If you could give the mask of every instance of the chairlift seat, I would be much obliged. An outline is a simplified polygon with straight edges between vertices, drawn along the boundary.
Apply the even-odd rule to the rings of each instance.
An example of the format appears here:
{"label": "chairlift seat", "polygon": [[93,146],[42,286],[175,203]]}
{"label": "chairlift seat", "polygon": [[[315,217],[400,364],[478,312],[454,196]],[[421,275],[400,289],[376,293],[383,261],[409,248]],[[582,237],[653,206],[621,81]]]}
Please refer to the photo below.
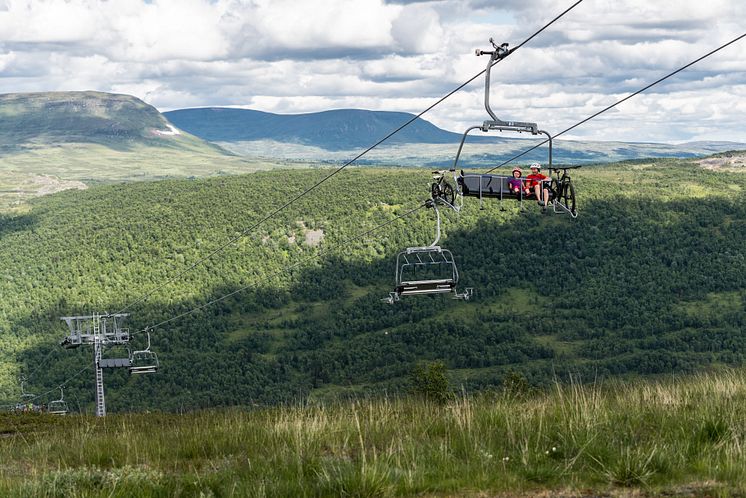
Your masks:
{"label": "chairlift seat", "polygon": [[157,356],[154,352],[148,351],[136,351],[132,353],[129,368],[130,374],[137,374],[156,373],[159,365]]}
{"label": "chairlift seat", "polygon": [[135,375],[139,374],[143,374],[156,373],[158,368],[157,366],[153,365],[143,366],[137,367],[131,366],[129,370],[131,374]]}
{"label": "chairlift seat", "polygon": [[[520,193],[516,194],[510,189],[509,182],[513,176],[488,174],[463,174],[457,178],[461,189],[463,196],[481,198],[516,199],[528,199],[535,198],[533,190],[528,194]],[[547,187],[551,179],[548,178],[544,181]],[[528,181],[527,177],[521,177],[522,182]]]}
{"label": "chairlift seat", "polygon": [[66,402],[61,400],[50,401],[47,410],[49,414],[59,415],[63,415],[69,412],[68,406]]}
{"label": "chairlift seat", "polygon": [[401,286],[419,286],[429,284],[441,285],[450,284],[455,284],[456,282],[452,279],[435,279],[431,280],[421,280],[405,281],[401,282]]}
{"label": "chairlift seat", "polygon": [[395,288],[396,294],[403,295],[434,294],[449,293],[455,289],[456,283],[452,280],[445,279],[443,280],[437,280],[405,282]]}

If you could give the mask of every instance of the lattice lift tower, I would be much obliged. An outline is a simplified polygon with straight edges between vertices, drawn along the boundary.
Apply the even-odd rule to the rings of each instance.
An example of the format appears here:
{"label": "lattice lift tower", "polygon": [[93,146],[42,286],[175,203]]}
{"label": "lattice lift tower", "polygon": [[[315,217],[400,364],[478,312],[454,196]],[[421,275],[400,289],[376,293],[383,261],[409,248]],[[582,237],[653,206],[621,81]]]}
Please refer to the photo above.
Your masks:
{"label": "lattice lift tower", "polygon": [[77,348],[82,345],[93,345],[94,349],[95,392],[96,416],[101,417],[106,415],[103,378],[103,368],[130,368],[131,364],[130,358],[102,358],[103,347],[111,345],[127,345],[131,338],[128,329],[122,328],[122,323],[129,314],[120,314],[113,314],[61,317],[68,326],[70,334],[64,338],[60,345],[67,349]]}

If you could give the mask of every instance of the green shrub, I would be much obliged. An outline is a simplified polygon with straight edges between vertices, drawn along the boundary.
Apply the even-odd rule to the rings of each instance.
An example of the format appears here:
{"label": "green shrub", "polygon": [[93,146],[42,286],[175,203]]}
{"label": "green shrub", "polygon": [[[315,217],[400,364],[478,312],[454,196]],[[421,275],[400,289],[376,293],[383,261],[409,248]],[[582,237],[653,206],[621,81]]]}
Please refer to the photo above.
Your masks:
{"label": "green shrub", "polygon": [[423,362],[417,364],[411,375],[412,389],[413,394],[423,397],[428,400],[440,403],[445,402],[452,397],[446,372],[446,365],[441,361]]}

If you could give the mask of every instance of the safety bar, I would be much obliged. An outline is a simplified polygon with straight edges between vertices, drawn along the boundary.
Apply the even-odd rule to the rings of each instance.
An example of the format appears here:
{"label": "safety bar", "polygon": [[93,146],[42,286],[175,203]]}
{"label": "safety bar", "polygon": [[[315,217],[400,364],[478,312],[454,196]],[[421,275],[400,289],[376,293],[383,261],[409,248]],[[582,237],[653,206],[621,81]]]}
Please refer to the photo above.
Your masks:
{"label": "safety bar", "polygon": [[[486,132],[483,126],[472,126],[467,129],[462,136],[454,162],[450,170],[452,173],[458,169],[458,163],[467,137],[470,132],[477,129]],[[548,137],[548,160],[547,169],[553,169],[553,137],[548,132],[541,130],[537,130],[536,134],[542,134]],[[505,128],[490,128],[492,129],[502,131],[516,131],[516,130]]]}

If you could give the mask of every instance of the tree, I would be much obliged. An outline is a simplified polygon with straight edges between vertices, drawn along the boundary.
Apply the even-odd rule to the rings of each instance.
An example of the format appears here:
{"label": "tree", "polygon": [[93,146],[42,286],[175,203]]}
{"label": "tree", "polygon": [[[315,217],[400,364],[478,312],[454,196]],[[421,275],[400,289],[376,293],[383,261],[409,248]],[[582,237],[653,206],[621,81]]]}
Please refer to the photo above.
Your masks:
{"label": "tree", "polygon": [[432,362],[421,362],[416,365],[411,375],[412,387],[412,393],[438,403],[442,403],[448,400],[451,396],[448,379],[446,373],[446,365],[441,361],[436,361]]}

